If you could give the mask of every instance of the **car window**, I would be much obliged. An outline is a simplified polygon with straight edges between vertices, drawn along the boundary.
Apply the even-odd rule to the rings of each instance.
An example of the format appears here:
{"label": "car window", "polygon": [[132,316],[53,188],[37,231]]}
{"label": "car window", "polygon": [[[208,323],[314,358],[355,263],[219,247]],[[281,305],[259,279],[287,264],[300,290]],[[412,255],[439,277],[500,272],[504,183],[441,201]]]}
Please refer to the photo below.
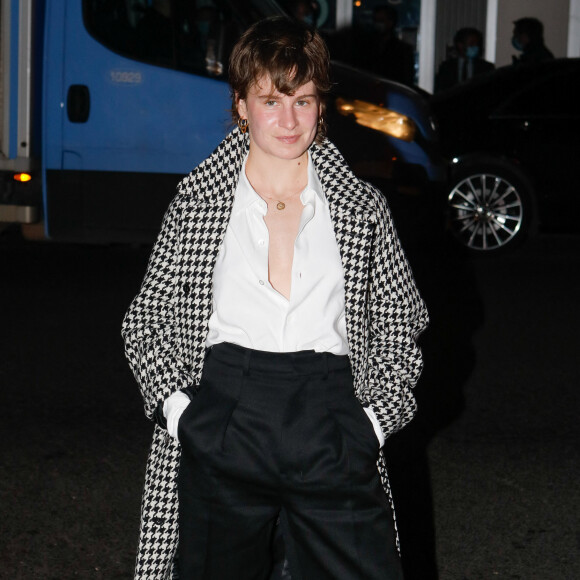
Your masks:
{"label": "car window", "polygon": [[577,70],[570,70],[542,79],[519,92],[500,107],[493,116],[498,117],[526,117],[575,118],[579,117],[578,106],[579,97]]}

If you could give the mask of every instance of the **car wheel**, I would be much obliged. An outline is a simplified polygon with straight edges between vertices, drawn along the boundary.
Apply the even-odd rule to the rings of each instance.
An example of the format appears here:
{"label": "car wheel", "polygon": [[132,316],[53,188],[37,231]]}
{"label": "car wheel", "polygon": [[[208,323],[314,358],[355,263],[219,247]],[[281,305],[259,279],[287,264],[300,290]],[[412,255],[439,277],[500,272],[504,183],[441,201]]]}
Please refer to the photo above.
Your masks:
{"label": "car wheel", "polygon": [[528,232],[532,217],[531,189],[526,178],[508,166],[499,164],[472,165],[457,172],[450,188],[447,200],[449,227],[454,237],[462,246],[475,253],[496,253],[516,246],[524,239]]}

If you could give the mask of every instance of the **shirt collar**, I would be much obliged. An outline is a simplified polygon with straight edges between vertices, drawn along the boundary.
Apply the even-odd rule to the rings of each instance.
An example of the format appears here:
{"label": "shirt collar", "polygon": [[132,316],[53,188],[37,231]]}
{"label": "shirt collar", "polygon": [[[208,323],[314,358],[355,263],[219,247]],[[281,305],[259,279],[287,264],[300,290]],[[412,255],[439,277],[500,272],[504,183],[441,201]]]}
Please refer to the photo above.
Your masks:
{"label": "shirt collar", "polygon": [[[265,215],[267,208],[267,204],[256,192],[251,185],[246,175],[245,169],[248,156],[246,154],[235,193],[233,212],[236,213],[244,211],[248,209],[255,204]],[[316,205],[317,201],[323,203],[325,202],[325,196],[312,159],[310,151],[308,151],[308,180],[307,185],[300,195],[303,205],[311,204]]]}
{"label": "shirt collar", "polygon": [[311,203],[315,204],[317,199],[320,203],[325,203],[325,196],[312,159],[310,149],[308,152],[308,182],[306,188],[301,194],[301,200],[304,205]]}

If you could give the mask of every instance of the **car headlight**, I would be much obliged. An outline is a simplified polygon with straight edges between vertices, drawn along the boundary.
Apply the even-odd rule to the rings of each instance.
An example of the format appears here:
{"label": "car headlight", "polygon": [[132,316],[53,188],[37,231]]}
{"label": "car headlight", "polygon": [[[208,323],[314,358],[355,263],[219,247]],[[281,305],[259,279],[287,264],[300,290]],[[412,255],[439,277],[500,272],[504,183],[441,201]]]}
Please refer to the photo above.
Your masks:
{"label": "car headlight", "polygon": [[375,104],[360,100],[349,100],[339,97],[336,101],[336,106],[339,113],[345,116],[354,116],[357,123],[361,125],[384,133],[390,136],[409,142],[413,141],[416,131],[416,126],[412,119],[404,115]]}

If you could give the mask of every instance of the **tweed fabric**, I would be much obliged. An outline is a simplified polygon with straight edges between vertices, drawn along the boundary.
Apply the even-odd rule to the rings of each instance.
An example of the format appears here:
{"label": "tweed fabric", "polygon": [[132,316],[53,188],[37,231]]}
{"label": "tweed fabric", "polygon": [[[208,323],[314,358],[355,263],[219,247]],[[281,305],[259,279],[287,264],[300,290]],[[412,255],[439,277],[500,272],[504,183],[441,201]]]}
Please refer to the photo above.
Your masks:
{"label": "tweed fabric", "polygon": [[[140,290],[126,314],[122,329],[127,357],[143,396],[146,415],[151,419],[159,404],[175,391],[199,384],[203,364],[208,321],[211,313],[212,273],[230,216],[238,177],[249,146],[249,137],[235,128],[210,156],[182,180],[166,214]],[[412,390],[421,374],[422,360],[416,340],[427,324],[427,312],[415,286],[411,271],[399,243],[384,196],[372,186],[358,179],[350,170],[334,145],[327,141],[321,146],[313,144],[311,148],[312,159],[328,202],[344,270],[347,330],[356,395],[364,406],[372,407],[386,437],[403,427],[416,413],[416,405]],[[147,466],[135,579],[141,580],[167,580],[171,578],[177,542],[177,502],[176,479],[179,460],[179,445],[161,427],[156,426]],[[377,465],[392,507],[392,501],[384,458],[381,451]]]}

